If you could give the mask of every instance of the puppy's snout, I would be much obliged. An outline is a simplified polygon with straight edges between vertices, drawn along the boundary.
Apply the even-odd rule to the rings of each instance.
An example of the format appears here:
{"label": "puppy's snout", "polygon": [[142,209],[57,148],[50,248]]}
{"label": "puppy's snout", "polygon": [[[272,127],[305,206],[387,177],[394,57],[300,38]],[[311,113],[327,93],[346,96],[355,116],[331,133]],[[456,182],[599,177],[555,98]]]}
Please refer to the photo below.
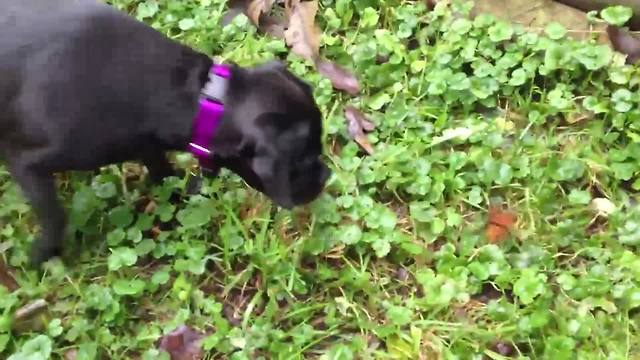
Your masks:
{"label": "puppy's snout", "polygon": [[320,179],[320,183],[323,184],[325,184],[331,175],[331,170],[323,163],[321,163]]}

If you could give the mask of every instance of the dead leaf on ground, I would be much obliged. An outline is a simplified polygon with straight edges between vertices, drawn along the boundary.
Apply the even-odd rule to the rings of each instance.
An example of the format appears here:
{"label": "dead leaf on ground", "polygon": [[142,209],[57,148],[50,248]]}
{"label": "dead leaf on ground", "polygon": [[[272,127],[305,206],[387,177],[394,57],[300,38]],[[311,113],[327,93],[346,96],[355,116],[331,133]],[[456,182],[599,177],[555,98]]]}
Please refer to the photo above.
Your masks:
{"label": "dead leaf on ground", "polygon": [[585,12],[574,8],[554,1],[544,0],[484,0],[482,1],[476,1],[472,13],[473,16],[483,13],[488,13],[493,15],[502,20],[520,24],[532,31],[542,32],[546,25],[552,22],[558,22],[566,28],[570,30],[567,35],[578,40],[587,39],[594,32],[603,34],[599,40],[606,43],[607,41],[606,33],[604,31],[605,26],[601,24],[592,25],[589,21]]}
{"label": "dead leaf on ground", "polygon": [[75,360],[77,359],[78,351],[77,349],[70,349],[64,353],[64,360]]}
{"label": "dead leaf on ground", "polygon": [[19,332],[40,331],[45,328],[49,318],[50,318],[49,309],[49,303],[43,299],[37,299],[17,309],[13,316],[12,330]]}
{"label": "dead leaf on ground", "polygon": [[266,13],[269,13],[275,1],[276,0],[251,0],[247,2],[246,9],[246,13],[253,23],[259,26],[260,24],[261,16]]}
{"label": "dead leaf on ground", "polygon": [[284,32],[285,41],[291,48],[294,53],[306,59],[314,60],[318,57],[320,42],[321,30],[315,25],[315,17],[318,10],[318,5],[317,0],[302,2],[294,1],[290,10],[290,14],[288,27]]}
{"label": "dead leaf on ground", "polygon": [[170,355],[171,360],[199,360],[204,358],[204,352],[201,347],[201,342],[204,335],[184,325],[182,325],[172,332],[162,337],[157,348],[166,352]]}
{"label": "dead leaf on ground", "polygon": [[516,214],[512,212],[503,210],[499,208],[491,207],[489,211],[488,221],[486,229],[486,235],[490,243],[494,244],[505,239],[515,223],[516,219]]}
{"label": "dead leaf on ground", "polygon": [[347,106],[345,109],[345,116],[348,126],[348,133],[370,156],[375,152],[365,133],[375,130],[375,125],[359,110],[352,106]]}
{"label": "dead leaf on ground", "polygon": [[227,25],[237,16],[243,13],[251,20],[253,24],[259,27],[260,25],[261,15],[269,13],[275,1],[276,0],[231,0],[227,2],[229,9],[223,18],[222,25]]}
{"label": "dead leaf on ground", "polygon": [[14,277],[13,272],[6,264],[2,258],[0,258],[0,285],[5,287],[11,292],[15,291],[19,287]]}
{"label": "dead leaf on ground", "polygon": [[628,56],[626,60],[627,64],[634,64],[640,60],[640,36],[628,32],[615,26],[607,26],[607,33],[614,49]]}
{"label": "dead leaf on ground", "polygon": [[281,20],[275,17],[268,15],[273,7],[275,0],[230,0],[228,3],[228,10],[223,17],[222,24],[224,26],[228,25],[234,18],[243,13],[247,16],[254,25],[262,32],[278,38],[284,38],[284,30],[285,26]]}
{"label": "dead leaf on ground", "polygon": [[333,62],[323,59],[321,59],[315,62],[319,73],[327,78],[331,81],[334,88],[339,90],[343,90],[352,95],[357,95],[360,91],[360,85],[356,77],[350,72]]}

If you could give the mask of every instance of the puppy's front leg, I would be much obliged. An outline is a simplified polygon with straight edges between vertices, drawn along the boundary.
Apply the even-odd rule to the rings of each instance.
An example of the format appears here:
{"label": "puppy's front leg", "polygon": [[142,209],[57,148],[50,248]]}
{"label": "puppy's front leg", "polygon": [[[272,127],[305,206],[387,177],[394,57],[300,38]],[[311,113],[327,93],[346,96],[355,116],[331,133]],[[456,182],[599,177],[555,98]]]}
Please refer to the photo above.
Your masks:
{"label": "puppy's front leg", "polygon": [[22,189],[25,196],[31,205],[40,221],[42,229],[42,235],[35,240],[32,246],[31,262],[33,266],[39,266],[44,262],[62,254],[63,243],[66,223],[64,210],[61,205],[57,197],[53,174],[38,173],[37,171],[25,167],[15,166],[10,168],[12,175]]}
{"label": "puppy's front leg", "polygon": [[175,170],[174,170],[163,152],[159,151],[160,152],[150,152],[144,155],[143,160],[144,165],[147,167],[151,181],[156,184],[161,183],[164,178],[172,176],[176,174]]}

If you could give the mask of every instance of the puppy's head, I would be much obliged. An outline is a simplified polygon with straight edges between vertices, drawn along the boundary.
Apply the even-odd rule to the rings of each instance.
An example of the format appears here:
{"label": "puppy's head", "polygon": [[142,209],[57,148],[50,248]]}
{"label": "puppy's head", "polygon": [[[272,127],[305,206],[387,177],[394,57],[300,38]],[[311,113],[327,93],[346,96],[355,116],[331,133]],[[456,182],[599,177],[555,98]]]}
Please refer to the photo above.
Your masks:
{"label": "puppy's head", "polygon": [[316,198],[321,192],[330,173],[329,168],[322,162],[322,122],[321,113],[314,100],[311,87],[287,70],[285,66],[279,62],[271,62],[254,68],[232,67],[232,74],[225,97],[225,114],[221,124],[213,139],[214,162],[229,169],[243,178],[249,185],[265,194],[278,205],[287,208],[308,203]]}

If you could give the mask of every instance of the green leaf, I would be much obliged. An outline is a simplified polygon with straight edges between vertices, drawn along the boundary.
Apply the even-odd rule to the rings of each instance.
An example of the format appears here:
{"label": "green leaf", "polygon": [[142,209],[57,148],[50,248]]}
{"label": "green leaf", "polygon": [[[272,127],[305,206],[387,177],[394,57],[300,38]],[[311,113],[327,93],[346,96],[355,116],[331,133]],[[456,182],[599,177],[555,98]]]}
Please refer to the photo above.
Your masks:
{"label": "green leaf", "polygon": [[178,25],[181,30],[186,31],[191,29],[195,26],[195,22],[194,19],[188,18],[186,18],[179,21]]}
{"label": "green leaf", "polygon": [[45,360],[50,358],[52,352],[53,342],[48,336],[44,335],[37,335],[37,336],[25,342],[22,346],[20,352],[13,355],[8,358],[8,360],[23,360],[21,359],[30,360]]}
{"label": "green leaf", "polygon": [[527,305],[533,303],[535,298],[546,293],[547,292],[546,283],[547,279],[546,275],[538,273],[532,269],[524,269],[518,279],[514,284],[514,293],[523,304]]}
{"label": "green leaf", "polygon": [[113,283],[113,287],[114,293],[121,296],[128,295],[137,295],[141,294],[144,290],[145,286],[145,282],[139,279],[118,279]]}
{"label": "green leaf", "polygon": [[548,338],[545,342],[544,357],[550,359],[565,360],[573,359],[574,354],[574,350],[576,345],[575,341],[571,338],[566,336],[560,335],[555,335]]}
{"label": "green leaf", "polygon": [[462,18],[457,18],[451,25],[451,30],[461,35],[466,34],[471,29],[473,25],[472,24],[468,19]]}
{"label": "green leaf", "polygon": [[147,18],[152,17],[158,12],[159,8],[156,0],[147,0],[142,2],[138,3],[137,10],[136,12],[139,19],[143,19]]}
{"label": "green leaf", "polygon": [[118,247],[120,248],[113,249],[111,254],[108,259],[108,267],[110,271],[116,271],[124,267],[129,267],[134,265],[138,261],[138,256],[135,250],[130,248],[122,247]]}
{"label": "green leaf", "polygon": [[375,27],[378,23],[379,19],[379,15],[377,11],[373,8],[372,7],[368,7],[366,8],[365,8],[361,15],[360,22],[360,26],[364,28]]}
{"label": "green leaf", "polygon": [[78,347],[78,351],[76,356],[76,360],[92,360],[97,358],[98,344],[94,343],[83,343]]}
{"label": "green leaf", "polygon": [[616,178],[621,180],[626,181],[630,180],[636,172],[636,171],[640,171],[640,167],[637,163],[627,162],[621,162],[619,163],[615,163],[611,164],[611,168],[613,171]]}
{"label": "green leaf", "polygon": [[498,21],[492,26],[488,30],[489,38],[494,42],[500,42],[511,39],[514,33],[513,28],[511,24],[505,21]]}
{"label": "green leaf", "polygon": [[350,245],[357,244],[362,238],[362,232],[361,228],[357,225],[353,224],[354,225],[349,225],[342,227],[341,232],[341,239],[344,244]]}
{"label": "green leaf", "polygon": [[129,226],[133,221],[134,217],[132,212],[130,208],[126,206],[119,206],[112,209],[109,214],[109,219],[112,225],[119,228],[125,228]]}
{"label": "green leaf", "polygon": [[190,206],[177,212],[176,219],[186,228],[199,228],[204,226],[208,224],[213,216],[215,211],[213,207],[208,204],[198,204],[200,205]]}
{"label": "green leaf", "polygon": [[391,97],[386,93],[384,92],[380,92],[372,97],[368,102],[368,106],[373,110],[380,110],[380,109],[391,101]]}
{"label": "green leaf", "polygon": [[0,353],[3,353],[6,349],[9,342],[11,338],[9,334],[0,334]]}
{"label": "green leaf", "polygon": [[117,190],[116,185],[112,182],[95,182],[91,185],[97,197],[103,199],[109,199],[115,197],[117,194]]}
{"label": "green leaf", "polygon": [[375,253],[378,258],[382,258],[386,256],[390,251],[391,250],[391,246],[388,240],[382,238],[378,238],[371,245]]}
{"label": "green leaf", "polygon": [[136,246],[135,251],[138,256],[142,256],[146,255],[150,253],[155,249],[156,245],[153,239],[144,239]]}
{"label": "green leaf", "polygon": [[391,305],[387,310],[386,317],[392,323],[397,326],[403,326],[408,324],[412,321],[413,313],[409,308],[401,306]]}
{"label": "green leaf", "polygon": [[151,279],[151,283],[158,285],[162,285],[166,284],[169,280],[170,279],[170,275],[168,271],[166,269],[162,269],[154,273],[154,274]]}
{"label": "green leaf", "polygon": [[564,26],[559,23],[554,21],[555,22],[550,22],[545,28],[545,32],[549,38],[556,40],[563,38],[567,32],[567,30]]}
{"label": "green leaf", "polygon": [[511,75],[511,79],[509,80],[508,84],[512,86],[520,86],[524,84],[527,80],[527,75],[525,71],[523,69],[519,68],[519,69],[514,70]]}
{"label": "green leaf", "polygon": [[568,197],[570,203],[578,205],[586,205],[590,203],[591,199],[591,195],[588,191],[572,189]]}
{"label": "green leaf", "polygon": [[64,330],[62,326],[62,323],[60,319],[53,319],[47,326],[47,332],[50,337],[55,338],[61,335],[62,334]]}
{"label": "green leaf", "polygon": [[608,45],[586,45],[579,48],[575,51],[570,54],[581,63],[589,70],[597,70],[602,68],[609,64],[613,57],[613,52]]}
{"label": "green leaf", "polygon": [[446,222],[441,219],[437,217],[433,219],[431,223],[431,232],[435,234],[440,234],[444,231],[446,227]]}
{"label": "green leaf", "polygon": [[617,26],[622,26],[630,20],[633,15],[633,11],[630,7],[618,5],[607,7],[600,12],[601,16],[604,20],[610,24]]}
{"label": "green leaf", "polygon": [[622,88],[618,89],[612,94],[611,99],[613,101],[615,110],[622,113],[626,113],[632,109],[633,105],[631,101],[633,95],[628,89]]}

